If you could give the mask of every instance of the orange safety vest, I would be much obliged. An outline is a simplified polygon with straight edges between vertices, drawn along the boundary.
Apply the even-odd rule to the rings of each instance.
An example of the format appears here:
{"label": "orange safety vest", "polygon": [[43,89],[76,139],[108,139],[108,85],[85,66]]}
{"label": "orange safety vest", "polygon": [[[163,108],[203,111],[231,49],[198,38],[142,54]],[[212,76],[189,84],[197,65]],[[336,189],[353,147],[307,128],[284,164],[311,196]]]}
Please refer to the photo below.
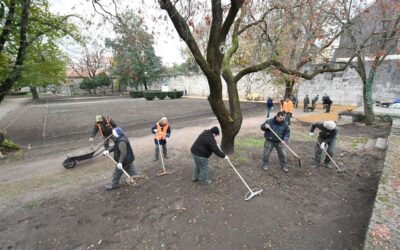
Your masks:
{"label": "orange safety vest", "polygon": [[[113,129],[112,125],[110,123],[110,118],[108,117],[105,118],[106,122],[106,127],[107,125],[110,129],[111,127],[111,131]],[[103,129],[102,124],[97,124],[98,128],[98,129],[104,138],[104,133],[102,129],[102,127]]]}
{"label": "orange safety vest", "polygon": [[287,113],[293,113],[293,102],[291,101],[287,102],[286,100],[283,104],[282,110],[286,112]]}
{"label": "orange safety vest", "polygon": [[169,125],[167,124],[163,127],[162,128],[160,124],[159,123],[159,122],[156,123],[157,129],[157,133],[155,135],[155,139],[160,140],[166,140],[167,130],[168,132]]}

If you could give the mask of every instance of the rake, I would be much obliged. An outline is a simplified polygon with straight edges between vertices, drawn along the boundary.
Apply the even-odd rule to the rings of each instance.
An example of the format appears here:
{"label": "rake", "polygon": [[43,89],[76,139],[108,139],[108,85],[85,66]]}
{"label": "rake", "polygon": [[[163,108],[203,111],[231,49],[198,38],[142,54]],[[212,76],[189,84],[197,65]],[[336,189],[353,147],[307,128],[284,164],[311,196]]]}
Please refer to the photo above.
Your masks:
{"label": "rake", "polygon": [[231,162],[229,158],[227,160],[236,173],[240,178],[249,191],[249,192],[246,193],[245,197],[245,201],[247,201],[254,197],[255,196],[259,195],[263,190],[264,189],[257,188],[251,189],[242,177],[234,166]]}
{"label": "rake", "polygon": [[[147,179],[147,177],[145,176],[139,175],[131,176],[127,173],[125,169],[121,168],[121,170],[127,177],[126,183],[131,186],[132,186],[136,185],[139,181],[141,179]],[[117,163],[111,155],[108,155],[108,157],[112,160],[114,164],[118,164]]]}
{"label": "rake", "polygon": [[[294,157],[298,159],[299,167],[302,167],[302,162],[299,156],[285,143],[284,143],[285,147],[294,155]],[[270,131],[278,138],[280,142],[283,142],[283,141],[275,132],[272,128],[269,128]]]}
{"label": "rake", "polygon": [[[344,170],[340,168],[329,154],[325,148],[326,147],[322,147],[323,150],[328,157],[334,164],[337,169],[338,174],[339,173],[343,173],[344,171]],[[320,147],[321,149],[321,145],[317,140],[317,143]]]}
{"label": "rake", "polygon": [[165,168],[163,155],[161,151],[161,148],[160,143],[158,139],[158,132],[156,135],[157,144],[159,151],[162,164],[162,168],[163,168],[162,172],[158,173],[157,176],[162,176],[170,174],[174,173],[171,171],[166,171],[166,168]]}

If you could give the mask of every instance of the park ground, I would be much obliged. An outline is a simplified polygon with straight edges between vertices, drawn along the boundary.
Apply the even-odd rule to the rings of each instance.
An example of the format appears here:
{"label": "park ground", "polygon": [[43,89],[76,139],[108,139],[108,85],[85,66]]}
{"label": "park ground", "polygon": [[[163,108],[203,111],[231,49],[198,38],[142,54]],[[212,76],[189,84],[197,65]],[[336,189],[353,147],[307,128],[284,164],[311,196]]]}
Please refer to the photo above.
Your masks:
{"label": "park ground", "polygon": [[[251,187],[265,189],[261,194],[249,201],[243,201],[247,189],[225,160],[212,156],[210,163],[210,177],[214,182],[208,186],[201,186],[191,181],[193,161],[189,152],[190,146],[201,131],[217,124],[206,100],[185,98],[178,100],[148,101],[123,98],[99,99],[49,99],[38,105],[7,103],[0,120],[0,127],[7,127],[8,135],[21,145],[31,145],[31,149],[22,154],[9,155],[7,159],[0,161],[0,249],[361,249],[370,216],[379,178],[384,162],[385,152],[369,146],[370,142],[380,137],[387,137],[390,129],[388,125],[366,126],[358,124],[340,126],[340,132],[335,159],[346,172],[339,174],[333,169],[322,168],[310,169],[316,139],[308,136],[309,122],[335,117],[337,113],[322,114],[321,110],[304,115],[299,108],[294,114],[290,145],[303,160],[303,167],[299,168],[297,160],[288,153],[290,173],[285,174],[279,169],[277,155],[273,152],[269,171],[262,171],[259,162],[262,156],[263,138],[259,127],[265,118],[264,103],[243,103],[244,123],[236,141],[236,150],[230,159]],[[63,169],[62,162],[68,154],[77,155],[88,151],[88,139],[94,117],[99,112],[110,115],[126,130],[132,143],[136,157],[135,165],[140,172],[148,176],[148,181],[136,187],[124,185],[119,189],[106,192],[103,187],[111,177],[113,166],[110,161],[99,156],[89,161],[81,162],[73,169]],[[161,167],[160,162],[152,162],[154,151],[150,129],[151,124],[162,116],[169,116],[173,132],[169,144],[170,158],[166,160],[166,167],[174,172],[170,175],[155,177]]]}

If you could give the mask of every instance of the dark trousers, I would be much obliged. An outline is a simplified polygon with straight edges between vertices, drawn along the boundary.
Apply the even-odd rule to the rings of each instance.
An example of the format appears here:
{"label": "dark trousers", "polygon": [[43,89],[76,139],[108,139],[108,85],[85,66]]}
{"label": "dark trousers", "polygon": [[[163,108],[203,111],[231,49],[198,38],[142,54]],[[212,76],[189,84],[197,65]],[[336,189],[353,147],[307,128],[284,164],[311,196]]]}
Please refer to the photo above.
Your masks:
{"label": "dark trousers", "polygon": [[203,183],[207,183],[208,181],[208,158],[201,157],[193,154],[192,155],[194,159],[195,165],[193,169],[192,180],[195,181],[199,180]]}
{"label": "dark trousers", "polygon": [[271,110],[271,108],[267,108],[267,118],[269,118]]}
{"label": "dark trousers", "polygon": [[276,148],[281,167],[287,167],[287,157],[286,152],[283,145],[279,142],[274,142],[267,140],[265,140],[263,153],[263,157],[262,161],[264,165],[268,165],[269,161],[270,155],[273,149]]}
{"label": "dark trousers", "polygon": [[[122,175],[123,175],[123,171],[115,167],[114,172],[112,176],[112,180],[111,183],[113,187],[117,186]],[[133,176],[137,175],[137,172],[135,168],[133,163],[130,164],[126,166],[123,166],[124,170],[131,176]]]}
{"label": "dark trousers", "polygon": [[285,123],[286,121],[289,126],[291,124],[290,121],[290,120],[292,116],[292,113],[286,113],[285,118]]}
{"label": "dark trousers", "polygon": [[331,108],[331,104],[326,104],[325,107],[326,111],[324,112],[329,113]]}
{"label": "dark trousers", "polygon": [[[159,146],[156,143],[155,148],[155,158],[158,159],[160,153],[159,149],[160,150]],[[166,144],[162,144],[161,147],[162,145],[163,156],[166,157],[168,156],[167,152],[167,148]]]}
{"label": "dark trousers", "polygon": [[308,104],[309,103],[305,104],[304,103],[303,112],[308,112],[308,107],[309,109]]}
{"label": "dark trousers", "polygon": [[[323,140],[322,138],[318,137],[318,143],[316,143],[315,148],[315,164],[318,165],[320,164],[321,160],[321,155],[323,150],[320,148],[320,144],[321,144]],[[329,143],[327,143],[328,147],[327,152],[331,157],[333,157],[336,145],[336,138]],[[330,159],[327,155],[324,160],[324,164],[329,164],[331,160]]]}

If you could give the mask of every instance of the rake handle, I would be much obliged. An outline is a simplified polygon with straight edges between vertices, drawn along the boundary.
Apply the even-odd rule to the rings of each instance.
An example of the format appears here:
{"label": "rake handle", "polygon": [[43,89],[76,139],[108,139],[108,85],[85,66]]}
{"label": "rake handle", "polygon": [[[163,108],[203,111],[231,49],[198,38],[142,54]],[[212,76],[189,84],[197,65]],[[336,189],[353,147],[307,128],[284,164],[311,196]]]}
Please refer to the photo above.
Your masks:
{"label": "rake handle", "polygon": [[[285,143],[284,144],[285,146],[296,158],[300,159],[300,158],[289,146]],[[270,126],[269,129],[277,138],[278,138],[280,142],[284,142],[283,141],[275,132]]]}
{"label": "rake handle", "polygon": [[[323,148],[322,148],[325,153],[328,157],[334,164],[338,171],[342,172],[343,170],[339,168],[339,167],[330,155],[325,148],[324,146]],[[317,140],[317,142],[321,149],[321,145]]]}
{"label": "rake handle", "polygon": [[158,146],[160,156],[162,164],[163,170],[165,173],[166,171],[164,163],[163,154],[162,156],[161,148],[158,138],[158,131],[156,134],[156,138]]}
{"label": "rake handle", "polygon": [[[121,168],[123,169],[121,169],[125,175],[129,178],[131,178],[131,176],[127,173],[125,169]],[[108,156],[115,164],[119,164],[110,156],[112,155],[108,155]]]}
{"label": "rake handle", "polygon": [[228,162],[234,170],[236,173],[240,178],[245,185],[247,187],[249,191],[253,193],[253,191],[251,189],[239,173],[236,169],[231,162],[229,158],[227,160]]}

